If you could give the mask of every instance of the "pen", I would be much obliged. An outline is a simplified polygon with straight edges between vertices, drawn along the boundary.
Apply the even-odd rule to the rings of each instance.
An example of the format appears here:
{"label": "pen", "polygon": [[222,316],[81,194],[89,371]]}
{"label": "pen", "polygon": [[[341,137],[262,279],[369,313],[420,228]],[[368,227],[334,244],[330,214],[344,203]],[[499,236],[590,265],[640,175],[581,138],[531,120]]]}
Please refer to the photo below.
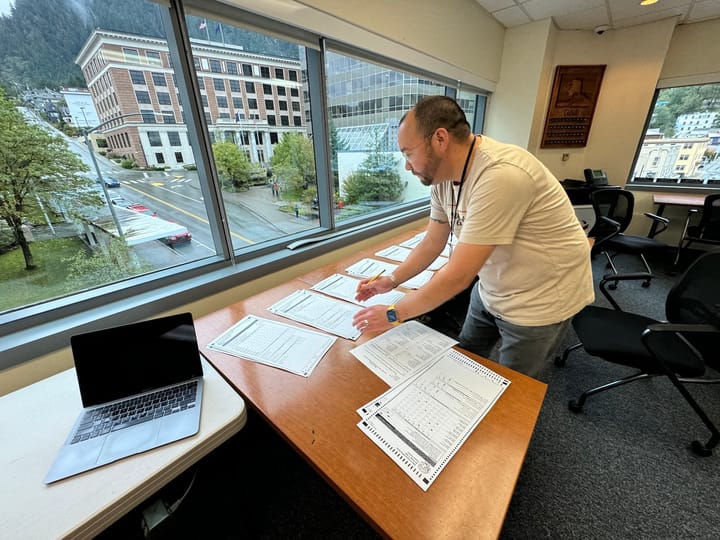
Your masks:
{"label": "pen", "polygon": [[379,278],[385,271],[384,269],[377,274],[369,280],[366,284],[367,285],[371,284],[373,282]]}

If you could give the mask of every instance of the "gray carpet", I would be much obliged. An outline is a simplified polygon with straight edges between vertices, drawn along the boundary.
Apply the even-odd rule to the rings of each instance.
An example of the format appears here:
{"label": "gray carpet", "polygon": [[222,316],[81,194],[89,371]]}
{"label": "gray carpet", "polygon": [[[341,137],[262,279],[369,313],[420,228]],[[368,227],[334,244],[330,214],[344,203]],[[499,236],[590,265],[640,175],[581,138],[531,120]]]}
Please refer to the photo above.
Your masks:
{"label": "gray carpet", "polygon": [[[567,402],[578,397],[582,391],[625,375],[631,371],[591,357],[578,350],[572,353],[565,367],[547,366],[539,378],[550,385],[501,535],[502,540],[520,539],[717,538],[720,533],[720,448],[709,458],[698,458],[687,448],[692,439],[708,440],[709,432],[671,384],[662,378],[636,382],[589,398],[581,414],[569,412]],[[173,502],[185,492],[195,474],[194,484],[165,529],[157,528],[150,538],[272,538],[374,539],[377,535],[308,465],[256,416],[250,416],[246,429],[160,493],[164,499]],[[666,274],[668,258],[650,261],[658,277],[648,290],[638,284],[620,284],[616,296],[624,308],[658,318],[664,318],[664,298],[674,279]],[[720,423],[720,385],[693,386],[689,389],[713,420]],[[101,538],[142,538],[140,507],[103,534]],[[631,259],[622,257],[617,260],[623,271],[637,271],[642,268]],[[596,280],[605,272],[604,260],[598,256],[593,263]],[[464,531],[458,531],[457,538],[466,538],[474,526],[469,522]],[[573,332],[566,339],[563,347],[577,342]],[[598,293],[597,304],[607,305]]]}

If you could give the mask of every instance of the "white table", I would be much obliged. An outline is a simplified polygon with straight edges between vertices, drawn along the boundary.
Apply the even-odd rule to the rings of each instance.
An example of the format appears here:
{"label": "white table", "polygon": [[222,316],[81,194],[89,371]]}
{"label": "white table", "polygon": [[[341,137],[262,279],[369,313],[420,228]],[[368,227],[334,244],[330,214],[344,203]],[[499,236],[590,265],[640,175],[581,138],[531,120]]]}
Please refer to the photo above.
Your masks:
{"label": "white table", "polygon": [[239,431],[246,423],[245,403],[208,362],[202,360],[205,381],[200,430],[196,435],[151,451],[128,458],[49,485],[43,483],[44,477],[82,407],[74,369],[68,370],[0,398],[0,537],[11,539],[92,538]]}

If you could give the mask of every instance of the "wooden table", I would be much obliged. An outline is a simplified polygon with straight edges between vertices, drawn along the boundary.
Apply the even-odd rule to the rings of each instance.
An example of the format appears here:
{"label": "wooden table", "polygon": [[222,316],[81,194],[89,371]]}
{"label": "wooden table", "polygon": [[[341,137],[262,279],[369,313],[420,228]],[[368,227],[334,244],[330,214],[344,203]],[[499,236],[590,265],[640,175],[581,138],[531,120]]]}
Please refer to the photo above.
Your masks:
{"label": "wooden table", "polygon": [[3,420],[0,436],[0,538],[16,539],[93,538],[114,522],[239,431],[246,423],[246,408],[242,399],[207,362],[203,360],[204,386],[200,431],[196,435],[156,449],[136,455],[49,485],[43,484],[43,479],[82,407],[74,369],[68,370],[0,398],[0,416]]}
{"label": "wooden table", "polygon": [[513,382],[425,493],[355,425],[360,421],[355,409],[387,390],[386,384],[350,354],[351,349],[374,336],[365,334],[356,342],[340,338],[308,378],[207,349],[208,343],[246,315],[253,314],[270,319],[288,321],[272,314],[265,308],[298,289],[305,288],[365,257],[372,256],[377,250],[408,238],[412,234],[406,234],[250,298],[238,302],[198,320],[196,326],[201,348],[210,361],[256,410],[370,523],[383,535],[394,539],[449,538],[498,538],[546,391],[545,384],[485,359],[465,353]]}
{"label": "wooden table", "polygon": [[[667,205],[676,206],[703,207],[706,195],[688,194],[657,193],[653,195],[653,202],[658,205],[656,215],[662,216]],[[649,237],[654,237],[657,227],[657,222],[654,221],[648,234]]]}

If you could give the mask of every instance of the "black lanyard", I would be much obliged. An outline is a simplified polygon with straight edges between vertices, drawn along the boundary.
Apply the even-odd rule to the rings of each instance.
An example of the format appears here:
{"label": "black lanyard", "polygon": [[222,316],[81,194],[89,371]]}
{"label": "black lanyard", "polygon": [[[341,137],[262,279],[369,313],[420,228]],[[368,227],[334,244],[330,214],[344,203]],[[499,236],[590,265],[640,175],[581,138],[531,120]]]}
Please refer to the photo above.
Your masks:
{"label": "black lanyard", "polygon": [[476,142],[476,136],[475,136],[467,154],[459,184],[458,192],[454,202],[451,200],[451,217],[450,224],[451,228],[450,233],[450,253],[452,253],[452,246],[454,233],[454,229],[456,224],[456,212],[459,212],[459,205],[462,189],[464,183],[468,165]]}

